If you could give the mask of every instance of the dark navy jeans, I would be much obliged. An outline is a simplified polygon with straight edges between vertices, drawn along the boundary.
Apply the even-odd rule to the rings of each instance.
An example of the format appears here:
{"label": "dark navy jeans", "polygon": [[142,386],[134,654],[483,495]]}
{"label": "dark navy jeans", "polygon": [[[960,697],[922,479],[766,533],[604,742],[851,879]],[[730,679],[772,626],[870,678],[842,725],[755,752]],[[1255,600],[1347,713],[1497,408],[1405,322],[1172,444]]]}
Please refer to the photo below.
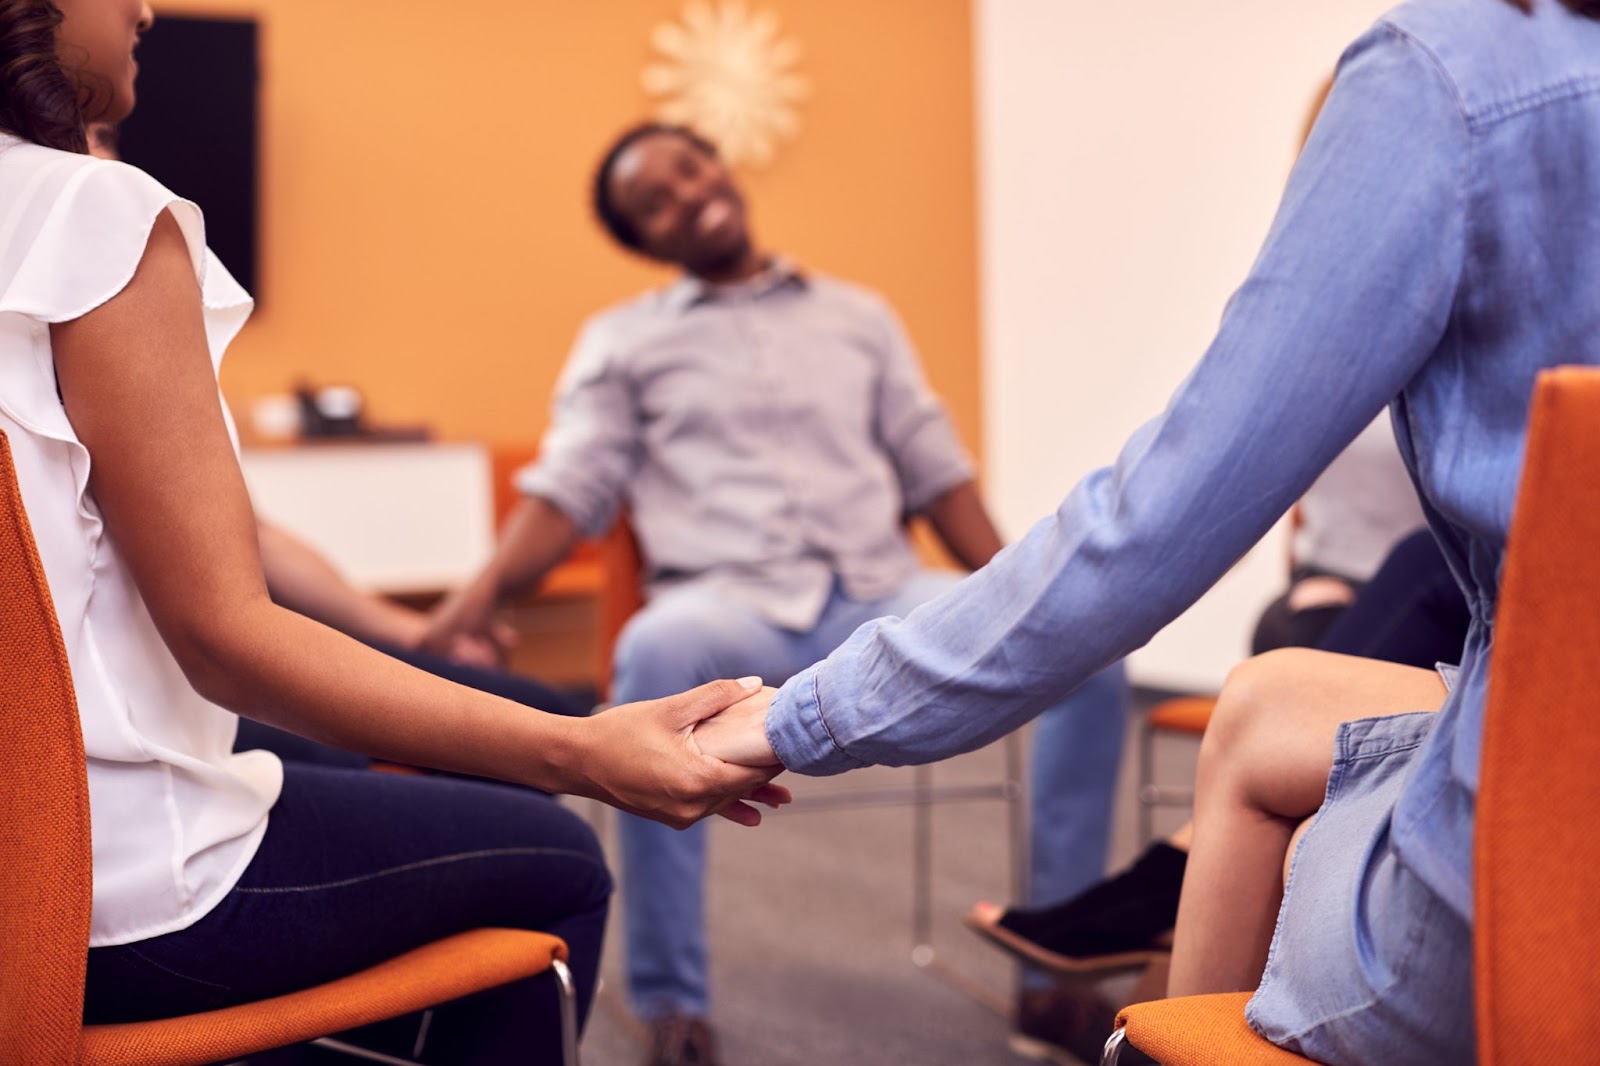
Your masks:
{"label": "dark navy jeans", "polygon": [[[271,812],[264,841],[239,883],[217,908],[185,930],[122,946],[95,948],[89,954],[85,1019],[90,1022],[141,1020],[224,1007],[325,982],[455,932],[486,926],[541,930],[568,942],[582,1017],[586,1015],[595,983],[611,882],[597,842],[586,824],[551,798],[527,789],[457,778],[406,776],[285,762],[284,792]],[[539,1060],[540,1049],[560,1055],[554,979],[547,974],[448,1005],[434,1012],[422,1057],[429,1063],[491,1063]],[[411,1054],[418,1027],[399,1023],[353,1037],[390,1054]]]}

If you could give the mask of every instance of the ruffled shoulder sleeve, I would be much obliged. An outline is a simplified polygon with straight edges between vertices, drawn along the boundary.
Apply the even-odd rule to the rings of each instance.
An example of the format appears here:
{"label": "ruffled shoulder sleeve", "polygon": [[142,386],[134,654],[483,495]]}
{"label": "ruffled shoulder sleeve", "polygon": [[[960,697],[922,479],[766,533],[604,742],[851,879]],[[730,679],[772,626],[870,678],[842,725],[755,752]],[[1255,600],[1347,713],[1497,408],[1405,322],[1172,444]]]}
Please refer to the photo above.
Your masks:
{"label": "ruffled shoulder sleeve", "polygon": [[163,211],[170,210],[184,234],[202,294],[214,360],[243,323],[252,305],[249,297],[205,247],[203,214],[195,204],[180,198],[137,167],[15,142],[0,153],[0,202],[6,205],[0,224],[0,311],[20,314],[47,323],[68,321],[92,311],[122,290],[132,278],[142,258],[155,221]]}

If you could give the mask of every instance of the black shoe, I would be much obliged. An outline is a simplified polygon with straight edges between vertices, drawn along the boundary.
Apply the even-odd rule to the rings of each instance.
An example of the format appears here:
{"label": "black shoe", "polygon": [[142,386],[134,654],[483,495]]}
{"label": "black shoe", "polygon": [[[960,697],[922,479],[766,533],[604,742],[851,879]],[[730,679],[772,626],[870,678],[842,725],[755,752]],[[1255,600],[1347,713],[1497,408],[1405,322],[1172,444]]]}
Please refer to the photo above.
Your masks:
{"label": "black shoe", "polygon": [[1095,987],[1085,982],[1060,982],[1049,988],[1021,991],[1017,1003],[1014,1030],[1009,1042],[1012,1051],[1027,1058],[1052,1061],[1067,1066],[1098,1063],[1104,1046],[1114,1028],[1117,1011]]}
{"label": "black shoe", "polygon": [[673,1015],[649,1021],[651,1046],[643,1066],[717,1066],[714,1036],[706,1018]]}
{"label": "black shoe", "polygon": [[1170,951],[1172,929],[1175,924],[1187,854],[1163,842],[1150,847],[1127,871],[1094,886],[1067,902],[1042,908],[1013,908],[1003,911],[981,903],[965,920],[967,925],[1002,948],[1030,962],[1064,974],[1104,973],[1141,967]]}

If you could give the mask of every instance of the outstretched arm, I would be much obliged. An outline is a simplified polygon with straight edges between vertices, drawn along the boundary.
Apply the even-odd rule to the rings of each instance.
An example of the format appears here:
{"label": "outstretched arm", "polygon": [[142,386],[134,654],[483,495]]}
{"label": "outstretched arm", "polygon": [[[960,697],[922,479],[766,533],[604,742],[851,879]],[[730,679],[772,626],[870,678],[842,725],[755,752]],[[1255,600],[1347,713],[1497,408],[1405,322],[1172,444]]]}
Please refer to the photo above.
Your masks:
{"label": "outstretched arm", "polygon": [[767,720],[768,739],[786,766],[810,773],[834,773],[866,764],[926,762],[976,748],[1021,725],[1099,669],[1143,644],[1203,593],[1271,526],[1343,447],[1411,382],[1444,337],[1459,281],[1467,238],[1468,131],[1452,88],[1414,42],[1381,27],[1349,53],[1251,274],[1230,302],[1213,345],[1164,411],[1126,443],[1114,467],[1091,475],[1049,516],[960,585],[902,618],[868,622],[824,661],[793,676],[773,700]]}
{"label": "outstretched arm", "polygon": [[558,383],[550,425],[541,443],[538,462],[517,473],[516,484],[523,497],[503,526],[493,558],[477,578],[445,599],[433,613],[424,645],[441,650],[458,634],[488,636],[494,611],[505,598],[532,587],[584,537],[597,537],[610,527],[638,461],[639,424],[631,387],[613,359],[613,343],[603,316],[584,327]]}
{"label": "outstretched arm", "polygon": [[253,513],[227,432],[210,361],[194,264],[177,222],[165,211],[156,220],[138,270],[118,295],[79,318],[50,327],[57,377],[66,412],[92,459],[90,488],[115,547],[132,575],[162,637],[196,691],[227,708],[332,744],[388,758],[590,796],[678,825],[726,806],[769,779],[771,773],[732,768],[699,753],[691,727],[748,691],[735,681],[719,682],[669,700],[637,704],[588,720],[547,715],[421,673],[272,602],[263,576]]}

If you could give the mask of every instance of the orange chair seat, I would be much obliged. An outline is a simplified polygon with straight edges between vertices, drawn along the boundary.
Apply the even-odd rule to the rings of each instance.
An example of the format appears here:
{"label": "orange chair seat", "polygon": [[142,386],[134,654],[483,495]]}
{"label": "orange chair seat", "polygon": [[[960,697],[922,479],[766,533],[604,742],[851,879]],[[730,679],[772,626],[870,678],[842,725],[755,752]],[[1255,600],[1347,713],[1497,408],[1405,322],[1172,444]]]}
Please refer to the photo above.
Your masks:
{"label": "orange chair seat", "polygon": [[1116,1023],[1127,1030],[1127,1042],[1157,1061],[1172,1066],[1304,1066],[1309,1060],[1280,1048],[1261,1038],[1246,1024],[1244,1009],[1252,993],[1243,992],[1184,997],[1136,1004],[1121,1011]]}
{"label": "orange chair seat", "polygon": [[1148,719],[1150,728],[1154,729],[1188,733],[1199,735],[1204,733],[1216,704],[1216,697],[1180,697],[1163,701],[1151,710]]}
{"label": "orange chair seat", "polygon": [[549,970],[552,959],[566,960],[567,947],[559,938],[530,930],[477,929],[439,940],[349,976],[316,987],[230,1008],[165,1020],[85,1026],[80,1045],[82,1066],[201,1066],[305,1041],[414,1012]]}

